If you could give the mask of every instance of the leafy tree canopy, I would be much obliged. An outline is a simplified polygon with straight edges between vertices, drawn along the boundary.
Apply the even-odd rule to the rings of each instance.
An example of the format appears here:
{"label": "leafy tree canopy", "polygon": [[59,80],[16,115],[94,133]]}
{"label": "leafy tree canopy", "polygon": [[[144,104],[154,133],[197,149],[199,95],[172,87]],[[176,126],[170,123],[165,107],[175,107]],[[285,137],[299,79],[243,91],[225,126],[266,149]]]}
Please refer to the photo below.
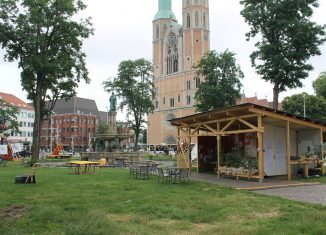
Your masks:
{"label": "leafy tree canopy", "polygon": [[326,98],[326,72],[322,72],[319,76],[313,83],[313,87],[317,96],[322,96],[325,100]]}
{"label": "leafy tree canopy", "polygon": [[235,105],[238,98],[240,98],[241,84],[241,80],[244,76],[239,65],[236,64],[235,54],[227,50],[221,53],[218,53],[214,51],[211,51],[201,59],[197,66],[194,68],[197,69],[197,78],[195,79],[204,78],[202,83],[201,82],[195,96],[197,102],[195,106],[197,110],[202,111],[206,111],[219,108]]}
{"label": "leafy tree canopy", "polygon": [[[19,130],[17,119],[18,116],[20,112],[20,110],[12,105],[6,102],[5,100],[1,99],[0,100],[0,134],[2,133],[7,136],[11,135],[10,134],[10,132],[14,131],[18,132]],[[1,144],[3,144],[3,138],[1,138]]]}
{"label": "leafy tree canopy", "polygon": [[[39,137],[42,120],[53,108],[57,99],[68,98],[75,95],[75,90],[81,79],[89,82],[88,73],[85,63],[85,59],[86,55],[82,52],[82,40],[89,37],[93,30],[89,19],[78,19],[74,16],[86,7],[81,0],[44,0],[40,1],[26,0],[0,0],[0,44],[6,53],[4,58],[9,61],[18,61],[18,66],[22,69],[21,78],[21,82],[23,89],[27,91],[28,99],[32,100],[35,110],[35,118],[33,136],[33,157],[38,159],[39,143]],[[47,108],[45,100],[50,100],[49,105]]]}
{"label": "leafy tree canopy", "polygon": [[283,100],[283,107],[284,111],[290,113],[304,117],[304,106],[306,113],[306,117],[314,120],[318,120],[324,122],[326,122],[326,101],[323,97],[319,96],[309,95],[306,93],[300,93],[302,94],[297,94],[287,97]]}
{"label": "leafy tree canopy", "polygon": [[274,85],[273,92],[273,104],[274,108],[278,109],[278,99],[279,93],[284,91],[288,88],[302,87],[302,80],[308,77],[308,72],[314,68],[306,61],[312,56],[321,54],[319,47],[325,40],[325,26],[320,26],[310,20],[313,14],[313,8],[319,7],[317,0],[243,0],[240,2],[245,8],[240,12],[250,27],[250,31],[246,35],[248,40],[253,38],[258,39],[256,44],[257,50],[251,54],[252,65],[263,79],[270,82]]}
{"label": "leafy tree canopy", "polygon": [[143,124],[147,122],[146,118],[148,113],[152,112],[155,108],[153,102],[154,93],[154,89],[152,81],[153,76],[152,71],[152,63],[144,59],[139,59],[137,60],[132,60],[122,61],[119,66],[117,76],[112,80],[105,81],[103,84],[105,89],[109,92],[115,91],[118,97],[121,101],[119,105],[119,109],[126,109],[127,113],[127,117],[129,120],[129,124],[135,132],[136,141],[135,142],[135,150],[138,146],[138,139],[140,134],[143,127]]}

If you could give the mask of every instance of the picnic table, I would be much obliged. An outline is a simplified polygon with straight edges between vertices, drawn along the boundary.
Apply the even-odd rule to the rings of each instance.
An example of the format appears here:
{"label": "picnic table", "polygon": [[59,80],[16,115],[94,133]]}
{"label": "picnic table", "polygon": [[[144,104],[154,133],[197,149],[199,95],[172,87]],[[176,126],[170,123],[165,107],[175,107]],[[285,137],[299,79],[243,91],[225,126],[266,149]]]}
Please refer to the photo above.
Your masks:
{"label": "picnic table", "polygon": [[75,169],[74,173],[77,174],[87,174],[96,173],[99,166],[98,162],[84,161],[71,161],[67,163],[69,167],[69,173],[73,173],[72,171],[73,167]]}

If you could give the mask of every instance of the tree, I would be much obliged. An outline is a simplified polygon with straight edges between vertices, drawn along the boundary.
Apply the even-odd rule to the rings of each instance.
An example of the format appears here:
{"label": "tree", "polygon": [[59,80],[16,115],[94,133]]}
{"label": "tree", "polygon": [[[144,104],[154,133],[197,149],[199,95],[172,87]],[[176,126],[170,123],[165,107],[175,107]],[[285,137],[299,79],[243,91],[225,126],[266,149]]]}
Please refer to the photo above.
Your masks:
{"label": "tree", "polygon": [[297,94],[293,95],[285,98],[282,103],[284,111],[292,114],[302,116],[302,117],[306,116],[306,117],[314,120],[318,120],[324,122],[326,122],[326,100],[322,97],[318,96],[310,95],[304,92],[305,93]]}
{"label": "tree", "polygon": [[202,111],[206,111],[219,108],[235,105],[238,98],[240,98],[240,93],[242,85],[240,81],[244,76],[239,65],[236,64],[235,54],[226,50],[225,52],[219,53],[212,51],[210,52],[201,59],[195,69],[197,69],[197,77],[194,79],[199,79],[203,77],[204,81],[200,83],[197,91],[195,95],[195,99],[197,102],[195,106],[197,110]]}
{"label": "tree", "polygon": [[326,72],[322,72],[319,76],[313,83],[313,87],[317,96],[320,96],[324,98],[325,100],[326,98]]}
{"label": "tree", "polygon": [[[18,108],[6,102],[5,100],[1,99],[0,100],[0,134],[3,134],[4,136],[8,136],[10,133],[14,131],[19,132],[19,129],[17,119],[18,114],[19,116],[20,111]],[[3,144],[4,140],[4,138],[0,136],[1,144]]]}
{"label": "tree", "polygon": [[325,40],[325,26],[321,26],[309,20],[313,14],[313,8],[319,7],[318,0],[264,0],[242,0],[241,3],[245,8],[240,12],[250,27],[250,31],[246,35],[248,40],[259,37],[262,37],[255,45],[258,49],[251,54],[252,65],[265,81],[269,81],[274,85],[273,90],[273,107],[278,110],[278,105],[279,93],[284,91],[288,88],[293,89],[293,88],[302,87],[302,80],[308,77],[308,72],[314,68],[309,64],[307,64],[307,60],[312,56],[321,54],[319,47]]}
{"label": "tree", "polygon": [[155,107],[152,101],[154,96],[154,89],[152,81],[153,76],[152,71],[152,63],[143,59],[137,59],[139,60],[131,61],[133,60],[122,61],[119,66],[117,75],[112,81],[110,80],[103,82],[104,87],[109,93],[113,91],[117,92],[117,97],[121,99],[119,107],[121,110],[126,108],[128,121],[129,126],[134,130],[135,134],[135,149],[139,148],[138,147],[139,135],[141,133],[143,126],[146,122],[146,118],[147,114],[153,111]]}
{"label": "tree", "polygon": [[33,144],[32,151],[34,160],[37,160],[39,155],[39,139],[42,123],[45,117],[50,114],[57,100],[63,98],[67,99],[75,95],[75,91],[81,79],[89,83],[88,73],[85,63],[85,59],[86,55],[82,52],[82,40],[89,37],[93,30],[91,27],[90,19],[76,19],[75,15],[86,7],[81,0],[64,0],[66,1],[52,0],[35,1],[29,0],[0,0],[0,43],[2,47],[6,52],[4,59],[10,61],[18,61],[18,67],[22,70],[21,75],[21,83],[23,88],[28,94],[27,98],[33,102],[35,112],[35,116],[33,134]]}

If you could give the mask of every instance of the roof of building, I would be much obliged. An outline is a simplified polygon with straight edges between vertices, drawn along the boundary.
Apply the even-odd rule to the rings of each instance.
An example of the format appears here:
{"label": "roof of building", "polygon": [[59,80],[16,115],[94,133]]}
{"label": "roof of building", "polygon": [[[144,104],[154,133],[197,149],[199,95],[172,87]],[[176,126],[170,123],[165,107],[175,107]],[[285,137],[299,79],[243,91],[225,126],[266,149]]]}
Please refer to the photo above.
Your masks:
{"label": "roof of building", "polygon": [[278,119],[283,120],[291,120],[291,122],[298,123],[304,125],[318,127],[326,129],[326,124],[322,122],[296,115],[292,114],[282,111],[263,106],[251,103],[242,104],[230,107],[213,110],[179,118],[171,120],[170,121],[174,126],[187,125],[191,125],[202,122],[215,119],[216,120],[225,120],[229,117],[234,117],[244,115],[256,114],[259,113],[266,117]]}
{"label": "roof of building", "polygon": [[171,0],[159,0],[159,4],[158,2],[159,7],[158,11],[155,16],[154,19],[154,21],[160,19],[172,19],[176,21],[177,20],[175,15],[172,11],[172,5]]}
{"label": "roof of building", "polygon": [[76,114],[97,115],[99,115],[98,110],[98,108],[95,101],[90,99],[75,97],[71,98],[67,100],[63,99],[57,101],[55,106],[53,110],[56,114],[66,114],[70,113]]}
{"label": "roof of building", "polygon": [[23,101],[17,97],[15,95],[6,93],[0,92],[0,99],[2,99],[6,101],[8,103],[18,108],[23,109],[30,110],[34,110],[34,108],[30,105],[27,103]]}

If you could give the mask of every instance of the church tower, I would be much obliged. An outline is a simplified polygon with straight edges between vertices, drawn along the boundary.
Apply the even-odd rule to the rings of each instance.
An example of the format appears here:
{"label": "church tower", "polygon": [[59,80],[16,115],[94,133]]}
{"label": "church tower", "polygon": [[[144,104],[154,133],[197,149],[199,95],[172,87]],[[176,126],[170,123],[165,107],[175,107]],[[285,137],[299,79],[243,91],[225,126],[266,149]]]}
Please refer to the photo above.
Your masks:
{"label": "church tower", "polygon": [[209,43],[210,34],[209,29],[209,6],[208,0],[183,0],[183,27],[184,49],[184,59],[185,57],[184,71],[188,71],[192,69],[193,65],[197,64],[205,53],[208,51],[210,46]]}
{"label": "church tower", "polygon": [[209,40],[210,36],[209,27],[209,5],[208,0],[183,0],[183,20],[182,18],[183,25],[179,24],[172,10],[172,0],[158,0],[158,11],[155,16],[153,22],[153,53],[154,83],[156,94],[154,102],[156,111],[148,116],[148,145],[171,145],[176,144],[176,129],[170,125],[169,120],[180,117],[194,114],[196,110],[192,107],[195,103],[194,97],[200,81],[195,79],[196,74],[193,68],[205,54],[209,49]]}

